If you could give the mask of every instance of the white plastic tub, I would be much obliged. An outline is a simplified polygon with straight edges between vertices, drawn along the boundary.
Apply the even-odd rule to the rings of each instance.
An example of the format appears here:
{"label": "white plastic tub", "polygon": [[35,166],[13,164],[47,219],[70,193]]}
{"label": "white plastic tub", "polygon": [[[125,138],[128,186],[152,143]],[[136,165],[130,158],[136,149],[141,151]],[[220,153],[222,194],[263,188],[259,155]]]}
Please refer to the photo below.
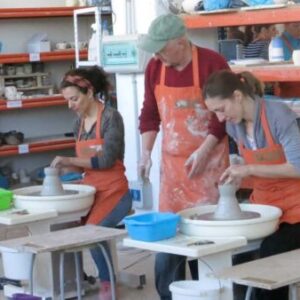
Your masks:
{"label": "white plastic tub", "polygon": [[170,284],[169,288],[172,294],[172,300],[220,300],[220,289],[215,288],[215,289],[212,288],[210,289],[202,284],[201,283],[200,281],[186,280],[188,281],[176,281],[171,284]]}
{"label": "white plastic tub", "polygon": [[28,280],[30,279],[31,271],[31,266],[33,258],[33,254],[31,253],[27,253],[11,252],[2,250],[2,257],[4,273],[4,276],[10,279],[21,280]]}

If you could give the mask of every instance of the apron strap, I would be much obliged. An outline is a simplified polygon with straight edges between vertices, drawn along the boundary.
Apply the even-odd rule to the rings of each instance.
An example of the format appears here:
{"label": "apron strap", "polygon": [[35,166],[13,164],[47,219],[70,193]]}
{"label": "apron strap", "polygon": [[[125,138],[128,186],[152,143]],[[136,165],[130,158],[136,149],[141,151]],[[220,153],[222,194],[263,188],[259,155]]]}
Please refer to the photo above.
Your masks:
{"label": "apron strap", "polygon": [[162,63],[160,77],[160,85],[165,85],[166,69],[166,65],[165,67],[164,63]]}
{"label": "apron strap", "polygon": [[[265,101],[263,99],[261,109],[261,122],[262,126],[267,142],[268,145],[271,146],[276,144],[273,138],[266,115],[265,105]],[[245,147],[243,142],[240,140],[238,143],[239,152],[240,152],[241,154]]]}
{"label": "apron strap", "polygon": [[192,47],[192,54],[193,72],[193,84],[195,88],[200,88],[200,82],[198,62],[198,53],[197,49],[193,44]]}
{"label": "apron strap", "polygon": [[[101,105],[99,102],[98,107],[97,115],[96,126],[96,139],[101,139],[100,133],[101,125],[102,113],[104,109],[104,105]],[[80,141],[80,139],[83,129],[84,123],[84,119],[81,119],[81,122],[77,139],[77,141]]]}
{"label": "apron strap", "polygon": [[262,125],[266,138],[267,142],[269,146],[272,146],[276,144],[273,138],[269,125],[266,114],[265,103],[264,99],[262,102],[261,113],[261,121]]}
{"label": "apron strap", "polygon": [[282,39],[290,52],[291,55],[294,50],[295,50],[294,48],[284,33],[281,35]]}

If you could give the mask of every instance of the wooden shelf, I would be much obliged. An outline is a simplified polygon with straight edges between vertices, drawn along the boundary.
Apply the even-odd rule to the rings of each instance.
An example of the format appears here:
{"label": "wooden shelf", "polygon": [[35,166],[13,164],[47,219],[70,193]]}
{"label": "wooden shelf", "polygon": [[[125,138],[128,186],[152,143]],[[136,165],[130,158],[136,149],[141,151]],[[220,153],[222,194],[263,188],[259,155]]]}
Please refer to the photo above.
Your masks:
{"label": "wooden shelf", "polygon": [[66,105],[67,101],[61,96],[50,96],[52,97],[46,96],[48,97],[42,97],[31,99],[12,101],[8,101],[4,99],[0,99],[0,111],[5,111],[19,109],[23,109],[38,108],[54,106]]}
{"label": "wooden shelf", "polygon": [[73,138],[62,138],[58,139],[53,139],[28,143],[26,143],[26,141],[21,145],[14,146],[8,145],[6,145],[0,146],[0,157],[6,156],[10,156],[24,154],[43,152],[65,149],[73,149],[75,146],[75,142]]}
{"label": "wooden shelf", "polygon": [[[84,8],[82,7],[45,7],[43,8],[4,8],[0,9],[0,19],[26,18],[39,18],[60,17],[72,17],[73,15],[73,11],[76,9]],[[102,12],[103,15],[108,14],[110,14],[110,12]]]}
{"label": "wooden shelf", "polygon": [[255,10],[250,10],[246,11],[240,10],[224,13],[200,15],[195,14],[191,15],[184,14],[182,17],[187,27],[191,29],[202,28],[211,28],[218,27],[237,26],[259,24],[277,24],[291,22],[298,22],[300,18],[300,5],[291,5],[286,7],[280,8],[265,9]]}
{"label": "wooden shelf", "polygon": [[[74,48],[69,50],[63,50],[47,52],[41,52],[40,55],[40,61],[44,62],[49,61],[60,61],[71,60],[75,60],[75,52]],[[0,54],[0,63],[5,64],[12,63],[10,64],[21,63],[25,63],[30,62],[30,54],[28,53],[13,53],[11,54]],[[87,57],[87,49],[85,49],[80,51],[80,58],[82,59],[86,59]]]}
{"label": "wooden shelf", "polygon": [[299,82],[300,78],[300,66],[295,66],[292,64],[282,64],[284,65],[256,66],[231,66],[231,68],[234,72],[239,73],[239,72],[248,71],[252,73],[256,76],[261,80],[265,82],[283,82],[290,81]]}

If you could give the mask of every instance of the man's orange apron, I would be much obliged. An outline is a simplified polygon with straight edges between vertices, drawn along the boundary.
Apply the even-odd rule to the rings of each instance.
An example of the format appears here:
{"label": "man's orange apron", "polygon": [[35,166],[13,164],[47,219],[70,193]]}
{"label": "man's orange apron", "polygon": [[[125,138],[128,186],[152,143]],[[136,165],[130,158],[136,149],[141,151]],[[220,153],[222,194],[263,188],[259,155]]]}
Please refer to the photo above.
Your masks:
{"label": "man's orange apron", "polygon": [[228,149],[227,138],[216,146],[210,155],[205,169],[203,174],[193,179],[188,178],[184,165],[189,156],[202,144],[208,134],[208,126],[211,114],[207,109],[202,98],[202,92],[200,86],[198,67],[198,55],[197,48],[193,46],[193,56],[192,60],[193,70],[193,86],[185,87],[169,87],[165,85],[166,67],[162,65],[160,77],[160,83],[154,88],[162,124],[162,130],[163,134],[160,185],[160,203],[159,207],[161,211],[171,211],[176,212],[186,208],[193,207],[198,204],[209,203],[215,203],[218,198],[218,180],[228,165]]}
{"label": "man's orange apron", "polygon": [[[281,208],[283,214],[281,218],[281,222],[294,223],[300,222],[300,179],[288,179],[284,178],[280,179],[269,178],[253,177],[253,192],[249,200],[253,203],[271,205]],[[276,144],[271,133],[267,119],[265,109],[265,103],[263,100],[261,110],[261,122],[267,143],[267,147],[255,150],[251,149],[246,149],[242,142],[239,143],[240,152],[244,159],[246,164],[267,165],[271,165],[282,164],[286,162],[285,154],[281,145],[280,144]]]}
{"label": "man's orange apron", "polygon": [[[93,185],[96,189],[95,199],[92,207],[87,217],[86,223],[91,224],[98,224],[111,212],[128,190],[128,183],[125,174],[125,168],[122,162],[118,160],[112,168],[102,170],[86,169],[84,170],[85,174],[82,184]],[[84,124],[84,120],[82,120],[76,144],[76,153],[78,157],[91,158],[100,152],[104,141],[100,135],[102,113],[104,109],[104,105],[99,103],[97,120],[96,125],[96,138],[88,140],[80,140],[80,138]]]}

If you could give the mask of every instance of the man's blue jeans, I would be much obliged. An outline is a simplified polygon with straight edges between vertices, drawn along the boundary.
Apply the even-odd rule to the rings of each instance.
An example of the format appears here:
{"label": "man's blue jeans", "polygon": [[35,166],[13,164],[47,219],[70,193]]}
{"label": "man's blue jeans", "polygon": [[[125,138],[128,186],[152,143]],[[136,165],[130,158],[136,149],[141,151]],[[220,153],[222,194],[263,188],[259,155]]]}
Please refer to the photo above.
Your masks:
{"label": "man's blue jeans", "polygon": [[[156,288],[161,300],[172,300],[171,292],[169,290],[169,285],[174,281],[185,280],[186,274],[185,270],[186,270],[185,266],[187,257],[183,256],[165,253],[157,253],[155,260],[155,282]],[[198,269],[197,260],[189,261],[189,265],[192,277],[194,280],[198,280]]]}
{"label": "man's blue jeans", "polygon": [[[121,199],[120,201],[110,214],[97,225],[101,226],[113,228],[117,226],[122,219],[130,212],[132,205],[132,200],[129,190]],[[110,280],[108,268],[105,260],[101,251],[98,247],[92,249],[90,251],[99,273],[99,277],[102,282]],[[107,242],[102,242],[102,244],[105,248],[109,256],[111,263],[112,263],[111,255],[109,249]]]}

